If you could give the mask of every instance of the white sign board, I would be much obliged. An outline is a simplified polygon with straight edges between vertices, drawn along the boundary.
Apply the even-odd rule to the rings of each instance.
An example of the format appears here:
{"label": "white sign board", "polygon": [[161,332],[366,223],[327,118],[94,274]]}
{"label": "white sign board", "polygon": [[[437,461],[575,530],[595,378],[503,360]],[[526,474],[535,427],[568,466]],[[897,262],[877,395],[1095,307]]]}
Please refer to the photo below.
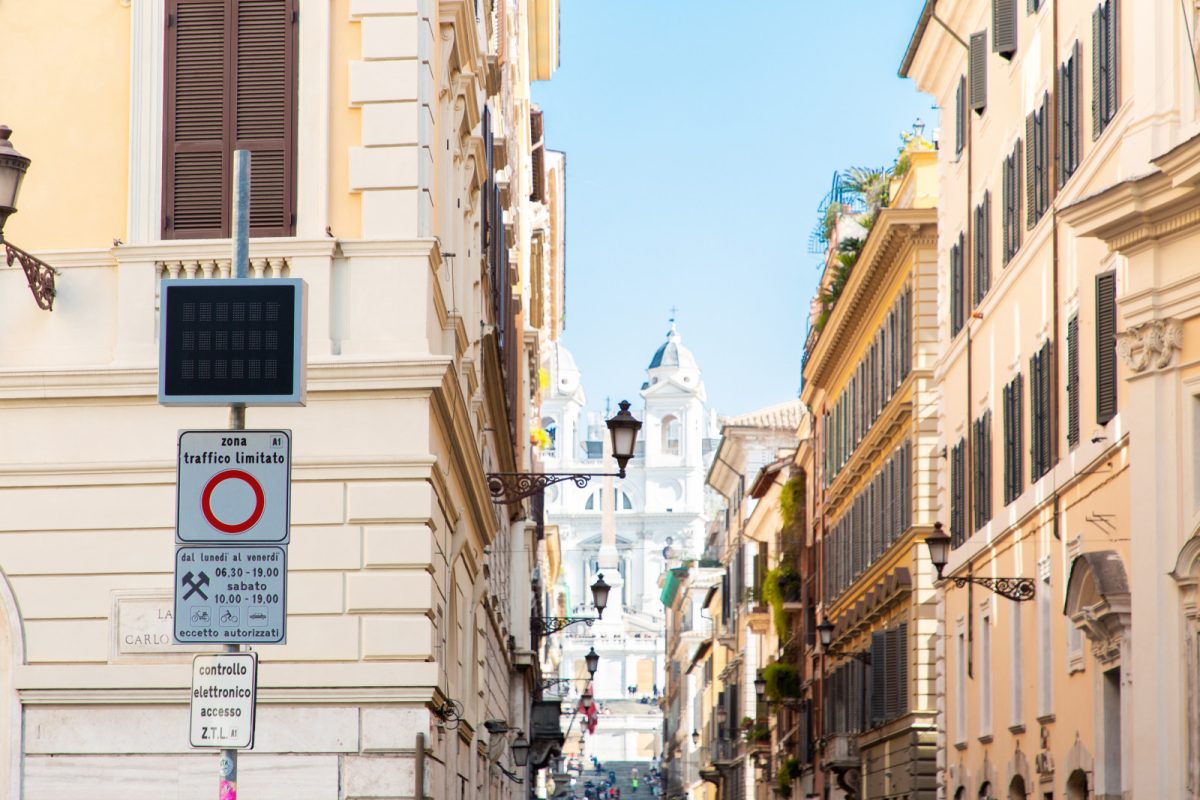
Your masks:
{"label": "white sign board", "polygon": [[265,543],[284,544],[289,541],[290,505],[290,430],[188,430],[179,434],[176,537],[177,543]]}
{"label": "white sign board", "polygon": [[190,742],[193,747],[235,749],[249,749],[253,747],[255,720],[257,659],[255,653],[198,654],[193,661],[190,713]]}
{"label": "white sign board", "polygon": [[235,644],[274,644],[286,641],[286,548],[282,546],[239,546],[180,546],[176,547],[174,618],[175,641],[180,644],[216,643]]}

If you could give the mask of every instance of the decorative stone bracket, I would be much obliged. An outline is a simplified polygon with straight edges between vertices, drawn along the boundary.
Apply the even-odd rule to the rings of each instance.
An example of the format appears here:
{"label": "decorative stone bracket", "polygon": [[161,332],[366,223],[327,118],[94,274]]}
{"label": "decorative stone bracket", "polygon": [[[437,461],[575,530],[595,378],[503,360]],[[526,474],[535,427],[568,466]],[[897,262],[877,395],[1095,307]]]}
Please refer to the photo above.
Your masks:
{"label": "decorative stone bracket", "polygon": [[1178,321],[1173,319],[1148,321],[1117,333],[1117,350],[1126,366],[1134,372],[1142,372],[1152,366],[1157,369],[1162,369],[1168,366],[1175,350],[1182,348],[1183,338],[1182,327]]}

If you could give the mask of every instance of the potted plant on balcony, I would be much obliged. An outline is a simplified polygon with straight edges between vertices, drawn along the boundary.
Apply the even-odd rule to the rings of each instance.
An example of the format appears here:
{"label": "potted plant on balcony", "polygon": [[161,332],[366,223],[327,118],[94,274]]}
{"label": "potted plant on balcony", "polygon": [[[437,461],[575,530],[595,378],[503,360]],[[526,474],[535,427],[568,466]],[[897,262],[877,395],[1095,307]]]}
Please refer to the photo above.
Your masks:
{"label": "potted plant on balcony", "polygon": [[777,775],[776,794],[782,797],[791,797],[792,791],[792,782],[799,777],[800,766],[798,760],[794,758],[787,758],[782,761]]}
{"label": "potted plant on balcony", "polygon": [[801,683],[799,673],[796,667],[786,663],[776,661],[769,664],[762,670],[765,683],[765,694],[774,701],[781,701],[798,698],[801,693]]}

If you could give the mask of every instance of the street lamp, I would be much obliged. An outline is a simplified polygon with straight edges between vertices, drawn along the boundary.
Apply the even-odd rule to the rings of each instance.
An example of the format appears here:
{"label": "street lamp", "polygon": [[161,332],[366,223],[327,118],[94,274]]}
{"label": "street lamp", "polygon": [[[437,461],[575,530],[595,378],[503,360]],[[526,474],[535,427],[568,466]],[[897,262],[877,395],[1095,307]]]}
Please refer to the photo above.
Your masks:
{"label": "street lamp", "polygon": [[591,585],[593,601],[598,613],[596,617],[531,617],[531,626],[543,635],[549,635],[560,631],[574,624],[582,622],[591,627],[597,619],[601,618],[603,611],[607,605],[607,601],[611,587],[604,581],[603,575],[599,574],[596,581]]}
{"label": "street lamp", "polygon": [[58,273],[54,268],[23,250],[4,240],[3,229],[7,218],[17,212],[17,201],[23,178],[32,160],[16,151],[9,141],[12,131],[9,127],[0,124],[0,244],[3,248],[6,263],[9,267],[16,261],[20,263],[37,305],[44,310],[51,310],[56,293],[54,276]]}
{"label": "street lamp", "polygon": [[593,646],[585,656],[586,669],[593,678],[598,668],[598,664],[600,659]]}
{"label": "street lamp", "polygon": [[547,486],[570,479],[580,488],[586,487],[592,477],[626,477],[626,465],[634,456],[637,434],[643,424],[629,412],[630,402],[621,400],[618,413],[606,422],[611,435],[613,454],[618,466],[618,473],[534,473],[500,472],[486,474],[488,488],[494,502],[508,504],[541,493]]}
{"label": "street lamp", "polygon": [[698,730],[694,728],[691,734],[691,738],[694,745],[698,746],[700,739],[700,734]]}
{"label": "street lamp", "polygon": [[[1031,578],[1003,577],[980,577],[969,575],[951,577],[957,589],[969,583],[982,586],[1008,599],[1018,602],[1028,601],[1034,599],[1036,590],[1036,582]],[[933,531],[925,536],[925,542],[929,550],[930,560],[935,569],[938,581],[943,580],[943,571],[948,561],[948,556],[952,539],[944,530],[941,522],[935,522]]]}
{"label": "street lamp", "polygon": [[530,743],[525,737],[522,731],[516,740],[512,742],[509,748],[512,754],[515,765],[519,767],[525,767],[527,763],[530,749]]}
{"label": "street lamp", "polygon": [[585,690],[581,698],[581,706],[585,712],[590,711],[594,702],[594,696],[590,684]]}
{"label": "street lamp", "polygon": [[758,700],[761,704],[765,691],[766,682],[762,670],[758,669],[756,675],[756,677],[753,683]]}
{"label": "street lamp", "polygon": [[728,720],[728,712],[724,704],[717,707],[715,714],[716,720],[719,726],[724,726]]}
{"label": "street lamp", "polygon": [[842,651],[831,648],[835,626],[829,620],[827,616],[823,616],[822,622],[817,625],[817,630],[824,654],[831,656],[848,657],[856,659],[865,664],[871,664],[871,652],[866,650],[858,651]]}

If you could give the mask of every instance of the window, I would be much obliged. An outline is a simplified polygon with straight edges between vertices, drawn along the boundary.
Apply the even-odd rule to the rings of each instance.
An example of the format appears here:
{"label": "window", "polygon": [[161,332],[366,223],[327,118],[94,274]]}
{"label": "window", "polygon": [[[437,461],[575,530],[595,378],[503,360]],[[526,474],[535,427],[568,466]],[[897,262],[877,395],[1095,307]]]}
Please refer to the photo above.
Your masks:
{"label": "window", "polygon": [[1031,388],[1031,478],[1035,481],[1050,471],[1052,464],[1053,442],[1053,410],[1051,386],[1051,354],[1050,343],[1048,340],[1030,360]]}
{"label": "window", "polygon": [[1093,138],[1098,138],[1115,114],[1118,106],[1118,80],[1119,74],[1118,51],[1118,19],[1117,0],[1106,0],[1093,11],[1093,97],[1092,102],[1093,124]]}
{"label": "window", "polygon": [[1037,589],[1038,639],[1039,691],[1039,717],[1049,716],[1052,712],[1052,637],[1051,633],[1052,617],[1051,600],[1052,596],[1050,558],[1046,557],[1039,562],[1039,583]]}
{"label": "window", "polygon": [[1116,273],[1111,271],[1096,276],[1096,287],[1097,423],[1105,426],[1117,413],[1116,355]]}
{"label": "window", "polygon": [[1044,93],[1041,106],[1026,117],[1026,157],[1025,161],[1026,189],[1026,227],[1032,229],[1048,208],[1050,191],[1049,176],[1049,154],[1048,121],[1049,93]]}
{"label": "window", "polygon": [[1015,728],[1024,724],[1023,705],[1024,698],[1023,693],[1024,678],[1023,673],[1023,649],[1022,620],[1023,606],[1017,602],[1008,606],[1010,614],[1010,649],[1011,661],[1010,684],[1010,726]]}
{"label": "window", "polygon": [[961,76],[956,93],[955,110],[955,151],[956,157],[961,154],[966,144],[969,119],[967,112],[967,84],[965,76]]}
{"label": "window", "polygon": [[1073,315],[1067,323],[1067,385],[1068,411],[1067,439],[1069,447],[1079,443],[1079,368],[1078,345],[1078,315]]}
{"label": "window", "polygon": [[987,76],[986,72],[987,56],[987,37],[986,30],[971,34],[969,45],[969,97],[971,108],[977,113],[982,114],[986,106]]}
{"label": "window", "polygon": [[1017,49],[1018,40],[1017,17],[1017,0],[992,0],[992,13],[993,51],[1005,58],[1011,60]]}
{"label": "window", "polygon": [[1041,6],[1041,0],[1027,0],[1027,13],[1030,14],[1037,12]]}
{"label": "window", "polygon": [[681,425],[677,417],[669,415],[663,418],[662,423],[662,452],[666,455],[679,455],[681,451],[680,429]]}
{"label": "window", "polygon": [[974,422],[973,438],[974,486],[974,529],[978,530],[991,520],[991,411],[989,410]]}
{"label": "window", "polygon": [[1023,492],[1023,378],[1018,374],[1004,389],[1004,499],[1006,505],[1014,501]]}
{"label": "window", "polygon": [[954,692],[955,700],[954,705],[955,721],[954,740],[958,745],[966,742],[966,700],[965,695],[967,650],[965,633],[962,620],[959,619],[957,629],[955,655],[955,679]]}
{"label": "window", "polygon": [[1059,69],[1058,125],[1059,143],[1059,185],[1063,186],[1078,167],[1081,153],[1080,134],[1081,44],[1076,40],[1071,55]]}
{"label": "window", "polygon": [[556,451],[557,427],[557,421],[552,417],[543,417],[541,421],[542,427],[546,434],[549,443],[545,449],[546,456],[554,456]]}
{"label": "window", "polygon": [[981,202],[975,207],[974,218],[974,227],[973,302],[974,306],[978,306],[990,288],[990,255],[991,247],[990,224],[990,191],[985,191]]}
{"label": "window", "polygon": [[980,697],[980,717],[979,724],[981,737],[988,737],[992,735],[992,618],[990,608],[986,605],[981,611],[980,638],[980,679],[979,683]]}
{"label": "window", "polygon": [[950,500],[951,504],[950,523],[951,547],[956,548],[962,545],[966,540],[965,482],[966,475],[965,464],[965,440],[960,438],[959,442],[953,448],[950,455]]}
{"label": "window", "polygon": [[965,324],[966,295],[964,257],[965,245],[965,234],[960,233],[957,243],[951,247],[950,256],[951,303],[950,314],[951,334],[952,338],[960,332]]}
{"label": "window", "polygon": [[295,224],[295,158],[297,89],[296,0],[167,0],[167,26],[165,49],[163,237],[169,239],[229,237],[231,229],[230,205],[233,150],[251,150],[250,236],[292,236]]}
{"label": "window", "polygon": [[1006,266],[1020,249],[1022,228],[1020,219],[1021,205],[1022,141],[1018,139],[1011,154],[1005,157],[1003,169],[1003,185],[1002,198],[1003,206],[1002,221],[1003,257]]}
{"label": "window", "polygon": [[901,622],[898,626],[872,633],[870,647],[870,684],[869,723],[872,728],[905,715],[908,711],[908,622]]}

